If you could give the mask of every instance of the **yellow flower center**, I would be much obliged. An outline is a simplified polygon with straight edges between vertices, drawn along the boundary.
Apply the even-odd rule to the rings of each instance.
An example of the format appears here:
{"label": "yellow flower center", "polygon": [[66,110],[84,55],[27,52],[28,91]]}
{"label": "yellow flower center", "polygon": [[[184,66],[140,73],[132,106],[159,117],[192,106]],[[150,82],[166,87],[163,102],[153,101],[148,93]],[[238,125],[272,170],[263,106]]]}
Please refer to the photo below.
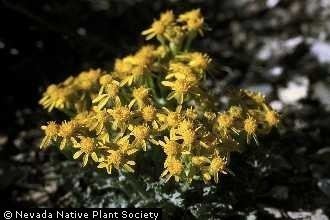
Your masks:
{"label": "yellow flower center", "polygon": [[209,167],[209,172],[214,175],[215,174],[223,170],[225,166],[225,162],[222,158],[218,157],[211,159],[211,163]]}
{"label": "yellow flower center", "polygon": [[187,80],[179,79],[175,81],[173,85],[173,89],[178,92],[184,93],[188,92],[191,87],[192,87],[192,83]]}
{"label": "yellow flower center", "polygon": [[87,137],[83,137],[80,142],[81,149],[83,152],[87,154],[91,154],[94,150],[95,146],[94,141],[92,138]]}
{"label": "yellow flower center", "polygon": [[190,130],[183,131],[179,134],[181,135],[185,145],[189,145],[193,144],[194,140],[195,142],[196,136],[196,132],[192,130],[188,129]]}
{"label": "yellow flower center", "polygon": [[229,112],[230,116],[232,116],[234,118],[239,118],[241,116],[242,112],[243,111],[241,107],[237,106],[232,106],[231,108],[230,106]]}
{"label": "yellow flower center", "polygon": [[203,53],[198,53],[196,52],[191,54],[191,59],[189,63],[189,64],[191,67],[199,69],[204,70],[208,67],[208,65],[211,61],[211,59],[206,55],[201,54]]}
{"label": "yellow flower center", "polygon": [[105,88],[105,92],[111,97],[113,97],[117,95],[119,91],[119,86],[117,84],[113,83],[108,83],[110,84],[107,84]]}
{"label": "yellow flower center", "polygon": [[142,102],[147,98],[149,94],[149,90],[146,88],[142,86],[141,87],[134,89],[132,93],[133,97],[139,102]]}
{"label": "yellow flower center", "polygon": [[248,135],[251,135],[255,133],[257,127],[257,123],[255,119],[251,117],[248,117],[248,118],[244,120],[244,129]]}
{"label": "yellow flower center", "polygon": [[164,151],[166,155],[171,156],[176,156],[179,152],[179,144],[176,142],[172,140],[168,140],[170,141],[167,141],[163,147],[164,147]]}
{"label": "yellow flower center", "polygon": [[59,126],[53,121],[49,122],[47,126],[46,126],[44,130],[45,130],[45,135],[48,136],[56,136],[58,133]]}
{"label": "yellow flower center", "polygon": [[166,120],[168,125],[171,127],[172,127],[176,126],[178,122],[179,122],[181,118],[179,113],[175,112],[169,112],[166,118],[168,120]]}
{"label": "yellow flower center", "polygon": [[233,123],[233,119],[230,115],[223,113],[222,114],[218,116],[217,121],[218,122],[218,126],[223,129],[227,129],[231,127]]}
{"label": "yellow flower center", "polygon": [[180,133],[180,134],[190,130],[193,130],[194,126],[193,122],[189,120],[183,120],[183,121],[179,123],[178,128],[178,133]]}
{"label": "yellow flower center", "polygon": [[106,85],[112,82],[113,80],[112,76],[108,74],[105,74],[107,75],[102,75],[104,76],[100,77],[99,81],[101,85]]}
{"label": "yellow flower center", "polygon": [[174,21],[175,17],[174,16],[173,11],[169,10],[170,11],[167,11],[161,14],[160,18],[160,22],[161,22],[166,26],[170,24]]}
{"label": "yellow flower center", "polygon": [[149,128],[143,125],[139,125],[134,128],[132,132],[134,136],[137,140],[144,140],[148,137],[149,133]]}
{"label": "yellow flower center", "polygon": [[181,174],[183,170],[183,166],[181,162],[178,160],[174,159],[170,159],[167,164],[167,169],[172,176],[176,176]]}
{"label": "yellow flower center", "polygon": [[164,24],[160,21],[154,21],[152,25],[152,29],[153,31],[156,35],[160,35],[164,33],[165,29],[165,28]]}
{"label": "yellow flower center", "polygon": [[149,105],[150,106],[147,106],[143,108],[141,114],[142,112],[142,116],[144,120],[148,122],[154,120],[156,115],[156,110],[153,106]]}
{"label": "yellow flower center", "polygon": [[265,119],[267,123],[271,126],[274,126],[278,124],[279,123],[279,119],[278,115],[275,111],[269,110],[267,111],[266,111],[265,115]]}
{"label": "yellow flower center", "polygon": [[78,127],[77,123],[73,121],[68,121],[70,122],[64,122],[60,127],[59,132],[59,136],[66,138],[71,137],[73,136],[76,131],[77,127]]}
{"label": "yellow flower center", "polygon": [[129,108],[122,106],[118,106],[120,107],[116,107],[112,112],[112,114],[111,114],[114,119],[121,122],[128,121],[130,117],[131,113]]}
{"label": "yellow flower center", "polygon": [[109,164],[113,164],[115,167],[119,167],[123,159],[122,154],[118,151],[113,151],[108,157],[108,162]]}

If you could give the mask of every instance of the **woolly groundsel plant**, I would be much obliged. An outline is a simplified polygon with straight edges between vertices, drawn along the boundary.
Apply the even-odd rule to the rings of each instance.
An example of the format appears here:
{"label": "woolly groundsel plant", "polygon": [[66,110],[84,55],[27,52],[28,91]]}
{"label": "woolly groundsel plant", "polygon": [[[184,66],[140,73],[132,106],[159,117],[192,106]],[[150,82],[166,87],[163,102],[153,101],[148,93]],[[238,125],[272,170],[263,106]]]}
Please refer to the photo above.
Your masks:
{"label": "woolly groundsel plant", "polygon": [[156,38],[160,45],[145,45],[134,54],[115,60],[113,70],[107,71],[93,68],[56,85],[50,85],[44,93],[40,103],[48,112],[56,109],[66,113],[69,119],[61,122],[51,121],[41,127],[45,134],[39,148],[46,149],[51,145],[58,146],[60,150],[71,153],[73,159],[81,160],[83,168],[88,165],[105,170],[110,174],[114,172],[134,172],[137,161],[137,154],[143,154],[155,148],[161,149],[164,154],[163,172],[158,174],[166,182],[172,179],[190,184],[193,180],[202,180],[206,183],[219,181],[219,175],[229,173],[230,153],[241,151],[243,145],[257,140],[258,135],[266,134],[279,123],[279,116],[266,102],[264,96],[259,93],[243,90],[230,92],[229,108],[225,111],[219,112],[220,102],[205,87],[203,82],[214,66],[209,55],[191,50],[191,42],[199,35],[203,36],[204,32],[208,30],[200,10],[196,9],[176,16],[170,10],[162,13],[159,19],[154,21],[149,29],[142,32],[148,40]]}

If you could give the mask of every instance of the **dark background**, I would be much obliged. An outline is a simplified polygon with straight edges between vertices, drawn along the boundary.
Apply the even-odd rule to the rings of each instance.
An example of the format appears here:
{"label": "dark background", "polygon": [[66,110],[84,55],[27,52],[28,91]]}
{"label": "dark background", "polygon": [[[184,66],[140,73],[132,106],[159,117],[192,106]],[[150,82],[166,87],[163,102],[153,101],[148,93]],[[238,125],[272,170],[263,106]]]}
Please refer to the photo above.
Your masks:
{"label": "dark background", "polygon": [[[185,194],[186,202],[181,206],[176,204],[178,213],[185,212],[195,205],[201,203],[216,216],[226,218],[253,215],[270,218],[277,215],[266,209],[270,207],[278,211],[282,218],[293,218],[300,213],[324,217],[324,213],[329,215],[330,177],[330,167],[329,64],[330,59],[329,30],[330,3],[326,0],[229,0],[225,1],[211,0],[170,1],[148,0],[53,0],[0,0],[0,100],[1,104],[0,125],[0,181],[1,205],[30,207],[39,206],[86,206],[92,203],[73,202],[65,197],[73,188],[75,178],[79,179],[81,194],[86,194],[86,173],[74,176],[70,176],[71,180],[62,180],[67,174],[65,168],[65,157],[57,152],[40,152],[37,148],[41,135],[39,128],[40,124],[57,116],[57,113],[48,114],[37,105],[42,93],[50,83],[58,83],[70,75],[75,75],[89,67],[111,69],[114,59],[135,51],[140,46],[145,43],[140,33],[164,10],[171,9],[178,13],[200,7],[207,22],[212,29],[205,37],[195,42],[194,47],[210,54],[219,66],[215,78],[219,80],[218,86],[220,90],[227,87],[252,88],[266,93],[269,101],[278,107],[282,117],[282,124],[278,131],[261,140],[262,148],[255,155],[245,154],[237,158],[237,164],[232,166],[238,177],[225,177],[220,195],[218,186],[213,196],[192,198]],[[289,87],[289,83],[298,81],[297,85],[307,93],[296,100],[289,102],[279,93]],[[287,98],[300,94],[298,90],[291,90],[285,93]],[[233,208],[215,206],[213,202],[222,202],[226,205],[230,204]],[[127,198],[129,206],[134,206],[138,203]],[[274,70],[280,70],[280,74],[273,74]],[[322,61],[321,54],[327,62]],[[50,173],[53,180],[49,182]]]}

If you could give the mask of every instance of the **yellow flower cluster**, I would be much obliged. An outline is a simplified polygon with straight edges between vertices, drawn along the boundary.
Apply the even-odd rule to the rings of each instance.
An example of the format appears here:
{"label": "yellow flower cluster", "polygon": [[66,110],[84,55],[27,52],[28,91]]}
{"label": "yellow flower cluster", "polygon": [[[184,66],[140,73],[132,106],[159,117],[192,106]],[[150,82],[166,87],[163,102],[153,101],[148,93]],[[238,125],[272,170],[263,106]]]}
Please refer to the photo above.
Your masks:
{"label": "yellow flower cluster", "polygon": [[144,46],[134,54],[115,60],[113,70],[108,72],[99,69],[83,72],[76,77],[70,77],[62,83],[55,85],[50,85],[43,95],[40,104],[49,111],[57,109],[69,114],[70,120],[58,123],[53,121],[42,127],[46,135],[39,146],[44,149],[53,144],[57,144],[61,150],[71,151],[74,159],[81,159],[83,167],[89,164],[112,173],[114,169],[121,172],[134,172],[137,155],[158,148],[164,153],[164,169],[160,176],[165,182],[172,178],[176,181],[181,181],[189,183],[194,180],[203,180],[206,184],[213,179],[218,182],[220,174],[227,172],[230,154],[235,151],[240,151],[244,142],[250,143],[252,139],[257,143],[257,136],[268,132],[279,123],[279,115],[266,103],[265,99],[261,94],[243,90],[231,92],[229,109],[221,113],[217,111],[217,104],[209,101],[216,99],[207,92],[202,83],[209,71],[213,60],[207,55],[190,49],[190,41],[207,29],[199,9],[187,12],[176,17],[171,10],[161,14],[160,19],[154,21],[151,27],[142,33],[148,39],[156,37],[160,44],[155,46],[150,45]]}

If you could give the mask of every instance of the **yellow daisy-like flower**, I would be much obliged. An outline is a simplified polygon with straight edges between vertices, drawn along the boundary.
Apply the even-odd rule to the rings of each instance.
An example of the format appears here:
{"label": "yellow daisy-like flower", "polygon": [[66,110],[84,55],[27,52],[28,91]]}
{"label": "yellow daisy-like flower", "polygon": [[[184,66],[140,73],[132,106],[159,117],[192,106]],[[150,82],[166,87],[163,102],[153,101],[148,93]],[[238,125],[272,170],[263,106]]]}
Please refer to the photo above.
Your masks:
{"label": "yellow daisy-like flower", "polygon": [[131,134],[134,138],[132,145],[136,147],[142,147],[142,148],[145,152],[147,149],[147,141],[158,144],[150,135],[151,129],[146,125],[138,125],[136,126],[130,126],[129,129],[131,130]]}
{"label": "yellow daisy-like flower", "polygon": [[198,112],[195,107],[194,109],[191,105],[191,107],[186,109],[185,116],[191,120],[193,120],[197,119],[198,115]]}
{"label": "yellow daisy-like flower", "polygon": [[199,127],[197,128],[196,129],[194,123],[188,120],[184,120],[180,122],[179,121],[178,128],[174,130],[174,133],[177,135],[173,138],[177,140],[183,139],[183,145],[187,147],[186,151],[190,152],[192,145],[196,140],[197,138],[197,132],[199,129]]}
{"label": "yellow daisy-like flower", "polygon": [[231,115],[225,112],[226,113],[221,113],[217,118],[217,125],[220,132],[222,136],[226,137],[227,136],[229,131],[231,130],[235,132],[235,133],[239,133],[238,132],[234,127],[234,117]]}
{"label": "yellow daisy-like flower", "polygon": [[159,20],[165,25],[167,26],[171,24],[175,21],[175,17],[172,10],[168,10],[168,11],[161,13],[160,18]]}
{"label": "yellow daisy-like flower", "polygon": [[[178,59],[183,61],[186,62],[189,67],[190,67],[196,72],[200,74],[203,74],[208,68],[210,63],[211,63],[212,59],[206,54],[201,53],[197,52],[192,52],[188,53],[185,53],[177,56]],[[200,75],[202,76],[204,75]]]}
{"label": "yellow daisy-like flower", "polygon": [[108,109],[107,111],[112,117],[114,121],[113,120],[113,124],[112,124],[114,129],[120,128],[123,132],[125,130],[127,126],[127,121],[128,123],[131,118],[131,117],[133,114],[131,111],[129,106],[123,106],[121,103],[120,99],[117,97],[115,100],[115,105],[113,109]]}
{"label": "yellow daisy-like flower", "polygon": [[59,125],[54,122],[55,121],[52,121],[48,122],[47,126],[41,126],[41,129],[44,130],[45,134],[45,136],[41,142],[40,146],[40,150],[41,149],[48,147],[53,140],[56,141],[58,134],[59,129]]}
{"label": "yellow daisy-like flower", "polygon": [[136,148],[132,147],[130,143],[129,142],[129,135],[128,135],[118,139],[114,144],[115,145],[114,147],[118,146],[118,149],[114,150],[109,150],[107,151],[107,155],[99,160],[100,164],[96,167],[101,168],[106,168],[107,172],[110,174],[112,173],[112,169],[113,167],[118,170],[122,170],[126,172],[134,172],[133,166],[135,165],[135,161],[134,161],[128,158],[138,151]]}
{"label": "yellow daisy-like flower", "polygon": [[97,135],[101,134],[104,129],[109,125],[111,118],[110,114],[104,109],[105,110],[100,110],[96,108],[94,108],[91,114],[88,118],[86,123],[90,131],[95,130]]}
{"label": "yellow daisy-like flower", "polygon": [[95,139],[88,137],[81,136],[79,137],[80,141],[78,142],[75,140],[73,140],[73,147],[79,149],[73,156],[73,159],[78,159],[82,154],[83,156],[83,161],[82,165],[85,166],[87,165],[89,157],[91,157],[94,162],[98,162],[98,157],[96,153],[98,146],[97,141],[96,143]]}
{"label": "yellow daisy-like flower", "polygon": [[108,153],[108,155],[101,161],[97,167],[100,168],[106,168],[108,174],[110,174],[112,173],[112,169],[113,167],[117,169],[118,170],[122,169],[124,171],[133,173],[134,171],[135,170],[131,167],[134,166],[136,164],[135,161],[126,159],[126,155],[124,154],[119,150],[113,151],[115,150],[109,150]]}
{"label": "yellow daisy-like flower", "polygon": [[79,124],[75,121],[71,121],[67,122],[65,121],[59,126],[58,136],[62,138],[60,145],[60,149],[63,150],[68,143],[71,143],[71,140],[75,138],[75,137],[78,133],[79,129]]}
{"label": "yellow daisy-like flower", "polygon": [[166,135],[164,138],[164,141],[160,140],[158,141],[159,145],[163,147],[164,153],[169,157],[176,157],[180,155],[182,150],[180,144],[175,141],[176,140],[170,140]]}
{"label": "yellow daisy-like flower", "polygon": [[269,125],[267,126],[273,127],[278,125],[279,121],[279,114],[273,110],[272,110],[267,107],[266,108],[266,109],[264,113],[264,118],[265,122]]}
{"label": "yellow daisy-like flower", "polygon": [[141,109],[141,113],[142,117],[145,122],[153,122],[156,118],[157,110],[154,106],[150,105],[148,105],[146,106]]}
{"label": "yellow daisy-like flower", "polygon": [[132,56],[128,56],[121,59],[117,59],[115,60],[114,69],[114,77],[115,77],[122,80],[131,73],[133,67],[133,63],[131,62],[132,58]]}
{"label": "yellow daisy-like flower", "polygon": [[103,74],[101,70],[102,69],[91,69],[88,71],[84,71],[77,76],[74,81],[74,85],[78,88],[77,89],[85,91],[89,91],[97,88],[97,85],[99,81],[100,76]]}
{"label": "yellow daisy-like flower", "polygon": [[154,53],[155,49],[156,48],[152,45],[147,45],[140,48],[136,53],[134,57],[134,65],[136,65],[141,66],[146,68],[150,68],[150,67],[153,63],[155,57],[156,57]]}
{"label": "yellow daisy-like flower", "polygon": [[133,98],[129,105],[130,106],[132,107],[135,103],[137,104],[139,108],[143,108],[144,106],[150,102],[149,94],[149,90],[151,89],[144,87],[146,86],[141,86],[139,87],[134,89],[132,93]]}
{"label": "yellow daisy-like flower", "polygon": [[179,22],[182,22],[186,25],[183,27],[189,31],[194,31],[199,33],[202,35],[203,35],[204,23],[204,19],[200,11],[200,9],[197,9],[181,14],[178,19]]}
{"label": "yellow daisy-like flower", "polygon": [[70,86],[66,87],[58,86],[53,84],[48,87],[46,91],[43,95],[43,97],[39,102],[42,106],[50,112],[51,111],[55,108],[59,109],[63,109],[68,108],[72,105],[71,103],[71,99],[74,94],[74,89]]}
{"label": "yellow daisy-like flower", "polygon": [[[192,89],[194,88],[195,84],[185,79],[178,79],[172,82],[170,81],[162,81],[162,84],[167,87],[169,87],[173,90],[172,91],[168,96],[167,99],[170,100],[174,98],[176,99],[179,104],[182,104],[184,100],[184,98],[189,92],[193,93],[193,91]],[[194,94],[198,95],[200,94],[196,93]]]}
{"label": "yellow daisy-like flower", "polygon": [[180,62],[171,62],[169,66],[169,72],[165,78],[166,80],[174,78],[191,82],[191,84],[197,84],[198,82],[196,75],[195,75],[190,67]]}
{"label": "yellow daisy-like flower", "polygon": [[237,106],[231,106],[228,111],[229,115],[234,119],[237,119],[241,117],[243,112],[243,109],[241,107]]}
{"label": "yellow daisy-like flower", "polygon": [[161,175],[161,177],[163,177],[165,178],[165,182],[168,182],[171,177],[174,177],[176,182],[178,182],[182,173],[184,168],[182,162],[172,157],[167,157],[166,162],[165,160],[164,167],[165,169]]}
{"label": "yellow daisy-like flower", "polygon": [[258,143],[256,137],[255,132],[256,134],[257,127],[257,123],[256,119],[252,118],[254,117],[249,116],[244,120],[243,127],[243,128],[247,135],[247,143],[251,143],[250,142],[251,135],[253,137],[256,142],[257,143]]}
{"label": "yellow daisy-like flower", "polygon": [[174,46],[175,44],[176,48],[172,48],[172,49],[177,50],[179,46],[179,49],[181,45],[183,40],[184,40],[185,34],[184,30],[179,26],[175,25],[173,25],[167,28],[166,29],[165,34],[164,32],[164,36],[170,43],[170,47]]}
{"label": "yellow daisy-like flower", "polygon": [[209,165],[201,168],[202,174],[203,179],[205,183],[208,183],[211,179],[213,177],[215,182],[218,183],[219,181],[219,173],[223,173],[226,174],[226,170],[225,170],[227,162],[227,161],[225,158],[221,157],[216,153],[216,155],[212,157],[213,158],[209,161]]}
{"label": "yellow daisy-like flower", "polygon": [[168,109],[165,107],[163,107],[164,113],[159,113],[158,112],[157,117],[161,125],[160,129],[158,130],[164,130],[168,128],[173,128],[177,127],[178,123],[183,120],[183,117],[181,112],[182,108],[182,105],[178,105],[175,110],[176,111],[172,111]]}
{"label": "yellow daisy-like flower", "polygon": [[166,29],[166,24],[159,20],[156,20],[152,23],[151,28],[150,28],[142,32],[142,35],[146,35],[146,40],[149,40],[155,37],[161,37],[164,33]]}
{"label": "yellow daisy-like flower", "polygon": [[120,87],[120,83],[119,82],[115,80],[112,80],[103,86],[101,88],[98,95],[96,97],[92,102],[94,104],[98,103],[97,106],[98,109],[101,109],[105,107],[109,102],[109,101],[114,100],[117,96],[119,92]]}

